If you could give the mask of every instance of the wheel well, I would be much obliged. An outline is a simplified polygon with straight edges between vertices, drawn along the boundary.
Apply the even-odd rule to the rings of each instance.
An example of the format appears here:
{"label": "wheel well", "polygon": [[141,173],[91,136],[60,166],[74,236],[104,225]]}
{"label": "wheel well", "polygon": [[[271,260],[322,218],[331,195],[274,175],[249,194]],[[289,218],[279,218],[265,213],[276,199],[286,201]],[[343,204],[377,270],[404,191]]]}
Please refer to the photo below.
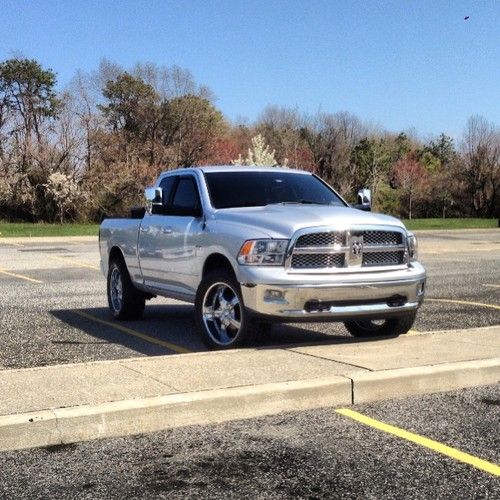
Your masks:
{"label": "wheel well", "polygon": [[210,272],[216,269],[223,269],[228,271],[235,275],[234,269],[230,262],[225,256],[221,254],[216,253],[210,255],[206,260],[204,264],[202,276],[203,279]]}
{"label": "wheel well", "polygon": [[124,258],[121,249],[116,246],[111,249],[111,250],[109,254],[109,259],[108,264],[109,264],[113,261],[120,261],[124,262]]}

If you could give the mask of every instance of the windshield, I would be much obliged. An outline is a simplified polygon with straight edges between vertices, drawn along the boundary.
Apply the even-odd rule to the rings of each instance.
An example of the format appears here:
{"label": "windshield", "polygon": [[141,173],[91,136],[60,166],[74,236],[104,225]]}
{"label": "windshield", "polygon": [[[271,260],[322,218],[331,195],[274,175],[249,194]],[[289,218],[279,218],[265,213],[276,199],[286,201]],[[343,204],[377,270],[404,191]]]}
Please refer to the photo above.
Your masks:
{"label": "windshield", "polygon": [[346,206],[344,202],[326,185],[312,174],[308,175],[297,173],[279,171],[275,172],[228,171],[207,173],[205,174],[213,208],[227,208],[257,206],[265,206],[271,204],[315,204],[337,206]]}

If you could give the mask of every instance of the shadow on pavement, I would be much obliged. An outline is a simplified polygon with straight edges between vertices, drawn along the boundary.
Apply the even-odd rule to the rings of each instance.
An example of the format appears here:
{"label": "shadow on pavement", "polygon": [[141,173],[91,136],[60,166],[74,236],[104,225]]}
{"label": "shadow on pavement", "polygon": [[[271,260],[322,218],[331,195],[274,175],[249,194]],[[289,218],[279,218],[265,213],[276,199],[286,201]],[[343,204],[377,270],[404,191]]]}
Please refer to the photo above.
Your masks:
{"label": "shadow on pavement", "polygon": [[[95,344],[113,343],[121,345],[142,354],[151,356],[175,353],[175,350],[159,344],[166,343],[195,352],[207,350],[195,329],[192,305],[175,304],[177,305],[149,305],[146,309],[143,319],[134,321],[118,321],[112,318],[107,308],[90,308],[57,310],[49,311],[53,316],[68,325],[96,338]],[[272,329],[265,337],[261,336],[254,347],[258,349],[285,348],[323,344],[327,345],[378,341],[388,337],[375,337],[367,339],[352,338],[344,332],[341,324],[328,328],[335,330],[328,333],[314,329],[318,325],[298,324],[275,324]],[[76,346],[89,341],[53,341],[54,344],[63,343]]]}

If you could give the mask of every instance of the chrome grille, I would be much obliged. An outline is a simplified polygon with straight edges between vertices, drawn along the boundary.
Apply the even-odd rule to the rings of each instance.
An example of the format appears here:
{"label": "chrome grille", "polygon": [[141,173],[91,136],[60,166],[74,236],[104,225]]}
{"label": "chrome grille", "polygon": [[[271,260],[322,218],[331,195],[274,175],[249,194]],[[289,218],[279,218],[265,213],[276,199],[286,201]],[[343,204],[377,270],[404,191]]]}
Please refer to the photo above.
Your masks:
{"label": "chrome grille", "polygon": [[368,252],[363,254],[362,267],[378,266],[402,265],[404,262],[405,251],[389,251],[387,252]]}
{"label": "chrome grille", "polygon": [[397,245],[403,244],[403,236],[402,233],[391,231],[367,230],[362,232],[363,236],[364,244],[366,246]]}
{"label": "chrome grille", "polygon": [[319,246],[339,245],[343,245],[345,240],[345,232],[323,232],[321,233],[312,233],[303,235],[299,237],[295,245],[296,248],[304,247]]}
{"label": "chrome grille", "polygon": [[327,268],[336,268],[343,267],[345,258],[344,254],[297,254],[292,256],[292,267],[302,269]]}
{"label": "chrome grille", "polygon": [[312,231],[299,235],[287,260],[287,267],[296,270],[329,270],[336,269],[340,272],[350,272],[354,269],[394,266],[400,266],[406,264],[406,254],[405,250],[406,240],[403,230],[382,229],[375,227],[358,227],[342,231]]}

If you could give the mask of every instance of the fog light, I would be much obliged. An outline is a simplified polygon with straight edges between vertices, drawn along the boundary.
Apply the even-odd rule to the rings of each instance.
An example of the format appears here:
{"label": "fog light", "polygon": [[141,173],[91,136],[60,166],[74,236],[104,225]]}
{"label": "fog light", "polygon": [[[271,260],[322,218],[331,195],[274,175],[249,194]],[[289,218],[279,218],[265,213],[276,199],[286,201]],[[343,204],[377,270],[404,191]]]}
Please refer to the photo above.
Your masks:
{"label": "fog light", "polygon": [[264,300],[267,301],[280,301],[284,300],[284,292],[280,290],[271,289],[267,289],[264,294]]}

